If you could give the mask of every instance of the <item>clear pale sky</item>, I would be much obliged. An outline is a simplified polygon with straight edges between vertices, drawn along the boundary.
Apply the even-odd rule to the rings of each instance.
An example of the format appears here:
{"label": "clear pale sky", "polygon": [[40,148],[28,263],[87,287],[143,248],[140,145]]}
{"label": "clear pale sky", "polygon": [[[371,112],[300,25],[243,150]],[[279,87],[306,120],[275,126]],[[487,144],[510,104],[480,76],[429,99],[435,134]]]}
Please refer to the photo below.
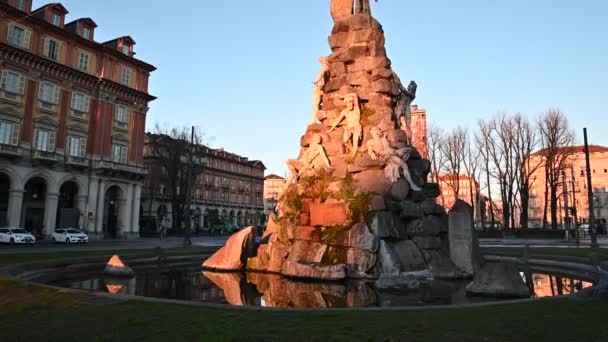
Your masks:
{"label": "clear pale sky", "polygon": [[[174,126],[195,125],[207,134],[209,144],[264,162],[270,172],[285,174],[284,160],[298,156],[300,137],[311,117],[311,84],[318,70],[317,56],[330,53],[327,40],[332,28],[328,0],[232,0],[189,0],[177,1],[143,0],[63,0],[63,4],[69,10],[68,21],[81,17],[91,17],[97,22],[96,41],[103,42],[122,35],[131,35],[136,41],[137,57],[158,67],[150,81],[151,91],[159,99],[152,103],[147,122],[148,130],[158,123]],[[534,119],[547,107],[558,106],[568,115],[582,143],[582,127],[589,127],[591,143],[608,145],[608,119],[605,101],[608,97],[608,0],[424,0],[382,0],[372,4],[374,15],[383,25],[386,34],[387,52],[403,82],[415,79],[419,85],[416,103],[429,111],[429,121],[448,129],[458,125],[474,128],[478,119],[491,116],[498,111],[520,112]],[[49,2],[34,0],[35,8]]]}

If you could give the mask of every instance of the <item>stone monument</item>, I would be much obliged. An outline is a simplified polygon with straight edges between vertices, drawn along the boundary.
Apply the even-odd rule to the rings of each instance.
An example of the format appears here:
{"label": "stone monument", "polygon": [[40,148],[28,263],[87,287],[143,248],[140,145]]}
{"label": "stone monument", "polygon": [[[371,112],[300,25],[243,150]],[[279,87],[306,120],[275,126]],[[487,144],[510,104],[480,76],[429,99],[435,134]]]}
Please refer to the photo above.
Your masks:
{"label": "stone monument", "polygon": [[272,217],[256,252],[244,262],[243,256],[250,254],[239,251],[237,246],[245,246],[249,240],[239,234],[228,241],[227,246],[235,246],[236,250],[231,253],[224,249],[204,263],[206,269],[226,269],[226,265],[253,272],[263,272],[298,278],[337,280],[348,278],[376,279],[390,277],[389,284],[395,279],[408,277],[408,283],[412,283],[411,274],[425,272],[441,278],[453,278],[465,275],[450,260],[447,213],[435,200],[439,195],[438,185],[426,183],[431,166],[411,144],[408,136],[410,117],[409,106],[415,98],[417,86],[413,80],[406,89],[393,69],[385,49],[385,37],[381,24],[369,14],[369,1],[358,1],[357,14],[353,10],[354,0],[332,0],[331,11],[335,24],[328,40],[332,53],[326,58],[321,58],[322,67],[314,83],[319,91],[313,94],[313,121],[306,129],[300,140],[301,149],[298,158],[286,161],[291,173],[278,204],[280,217]]}
{"label": "stone monument", "polygon": [[475,233],[472,217],[473,216],[472,207],[467,203],[458,199],[450,211],[449,216],[449,231],[451,259],[458,267],[469,275],[473,275],[479,270],[481,262],[478,247],[478,242]]}

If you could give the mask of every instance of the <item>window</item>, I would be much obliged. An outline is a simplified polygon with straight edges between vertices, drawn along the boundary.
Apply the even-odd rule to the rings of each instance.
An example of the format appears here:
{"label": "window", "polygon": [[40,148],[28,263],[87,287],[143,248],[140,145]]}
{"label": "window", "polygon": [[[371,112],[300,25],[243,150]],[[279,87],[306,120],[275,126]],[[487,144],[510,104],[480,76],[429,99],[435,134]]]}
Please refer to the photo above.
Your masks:
{"label": "window", "polygon": [[26,9],[26,0],[16,0],[15,7],[22,11],[25,11]]}
{"label": "window", "polygon": [[72,97],[72,101],[71,105],[72,109],[72,115],[77,118],[86,119],[86,115],[89,111],[90,103],[90,97],[82,93],[78,92],[73,92]]}
{"label": "window", "polygon": [[112,148],[112,161],[116,163],[125,164],[127,164],[127,153],[128,149],[126,145],[119,144],[115,143],[113,143]]}
{"label": "window", "polygon": [[51,130],[39,128],[38,127],[36,135],[36,141],[35,146],[36,150],[46,152],[54,152],[55,146],[55,132]]}
{"label": "window", "polygon": [[86,39],[90,39],[90,30],[87,26],[83,26],[82,31],[82,32],[81,36],[85,38]]}
{"label": "window", "polygon": [[9,93],[15,95],[23,95],[25,90],[25,77],[19,73],[11,70],[5,69],[2,73],[2,77],[0,87],[3,91],[3,93]]}
{"label": "window", "polygon": [[86,156],[86,138],[80,136],[70,135],[69,138],[69,150],[68,152],[70,156],[80,158],[85,158]]}
{"label": "window", "polygon": [[121,70],[121,75],[120,82],[125,85],[131,85],[132,75],[132,70],[128,68],[124,67],[122,67]]}
{"label": "window", "polygon": [[116,104],[115,117],[115,127],[122,129],[128,129],[129,123],[129,111],[128,107],[124,105],[118,104],[117,106]]}
{"label": "window", "polygon": [[61,59],[61,43],[52,39],[48,38],[45,41],[43,55],[46,57],[56,61],[60,61]]}
{"label": "window", "polygon": [[79,59],[78,66],[79,70],[86,72],[89,72],[90,60],[90,55],[87,53],[83,51],[80,51],[79,55]]}
{"label": "window", "polygon": [[18,144],[19,133],[20,125],[14,122],[5,120],[0,120],[0,144],[5,145],[10,145],[17,146]]}
{"label": "window", "polygon": [[61,16],[59,14],[55,13],[53,13],[52,16],[52,24],[56,26],[60,26],[61,24]]}
{"label": "window", "polygon": [[127,55],[128,57],[130,54],[130,47],[128,45],[124,44],[123,43],[122,50],[123,54]]}
{"label": "window", "polygon": [[13,45],[23,48],[28,49],[30,48],[31,35],[31,31],[19,26],[10,23],[8,33],[8,42]]}
{"label": "window", "polygon": [[52,111],[56,111],[56,105],[59,105],[60,88],[54,84],[49,82],[41,81],[39,88],[39,94],[40,108]]}

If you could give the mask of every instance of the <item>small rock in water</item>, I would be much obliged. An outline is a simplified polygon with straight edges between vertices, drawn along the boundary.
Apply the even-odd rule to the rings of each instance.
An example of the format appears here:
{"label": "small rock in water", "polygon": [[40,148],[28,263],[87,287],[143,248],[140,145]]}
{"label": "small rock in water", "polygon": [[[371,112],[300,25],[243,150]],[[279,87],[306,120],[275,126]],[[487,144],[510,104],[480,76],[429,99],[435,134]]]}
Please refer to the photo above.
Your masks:
{"label": "small rock in water", "polygon": [[104,274],[116,277],[134,277],[134,272],[131,268],[126,265],[118,255],[114,255],[108,262],[104,270]]}

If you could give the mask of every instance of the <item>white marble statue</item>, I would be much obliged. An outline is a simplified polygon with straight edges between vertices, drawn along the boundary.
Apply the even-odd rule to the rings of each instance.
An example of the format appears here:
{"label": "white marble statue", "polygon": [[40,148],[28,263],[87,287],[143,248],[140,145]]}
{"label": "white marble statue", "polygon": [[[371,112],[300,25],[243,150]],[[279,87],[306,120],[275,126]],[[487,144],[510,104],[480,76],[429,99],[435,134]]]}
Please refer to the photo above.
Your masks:
{"label": "white marble statue", "polygon": [[418,191],[422,190],[412,180],[406,161],[409,157],[411,151],[408,147],[396,150],[390,146],[390,143],[387,138],[378,127],[372,127],[370,133],[372,138],[366,144],[370,158],[374,160],[380,160],[387,164],[386,165],[384,170],[385,176],[393,182],[397,182],[401,178],[400,169],[403,170],[403,175],[413,190]]}
{"label": "white marble statue", "polygon": [[329,72],[328,56],[321,56],[319,59],[321,66],[320,70],[315,81],[312,82],[315,84],[315,88],[313,91],[313,116],[312,123],[316,123],[317,121],[319,111],[321,108],[322,100],[327,77]]}
{"label": "white marble statue", "polygon": [[296,160],[292,159],[288,160],[286,164],[290,172],[290,174],[286,182],[286,187],[289,187],[292,183],[294,179],[298,179],[306,170],[311,170],[323,168],[330,168],[331,164],[322,145],[322,139],[320,135],[316,134],[311,137],[310,145],[303,154],[300,159]]}
{"label": "white marble statue", "polygon": [[341,125],[344,120],[345,122],[344,128],[343,143],[346,145],[351,144],[351,156],[354,157],[358,151],[363,135],[363,129],[361,123],[361,111],[358,96],[353,93],[345,96],[344,101],[346,105],[345,109],[341,111],[341,114],[330,129],[329,132],[332,132],[337,127]]}

